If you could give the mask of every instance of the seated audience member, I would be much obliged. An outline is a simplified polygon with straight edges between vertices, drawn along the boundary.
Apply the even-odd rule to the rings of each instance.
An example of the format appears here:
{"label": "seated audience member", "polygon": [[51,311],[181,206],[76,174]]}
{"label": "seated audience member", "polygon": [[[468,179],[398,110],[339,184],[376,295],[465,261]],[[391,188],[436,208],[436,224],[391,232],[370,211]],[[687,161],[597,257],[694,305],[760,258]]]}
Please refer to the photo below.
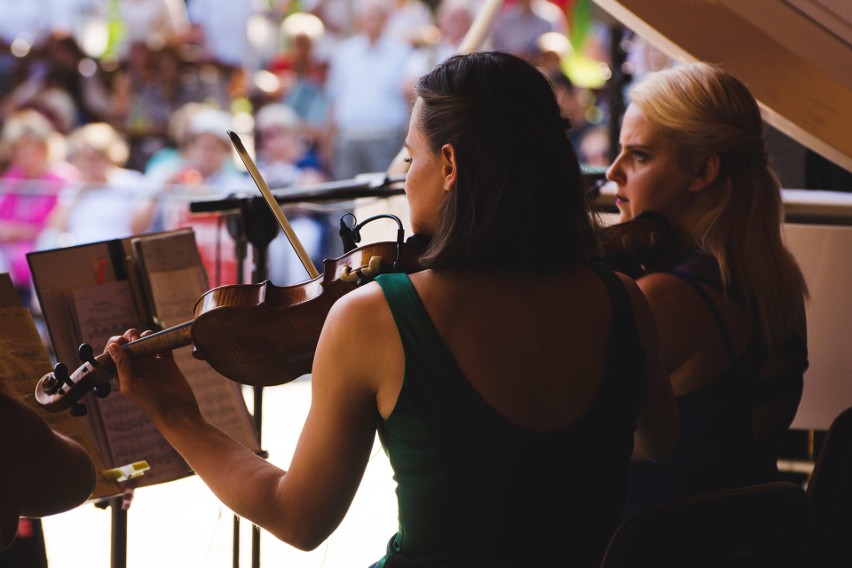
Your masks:
{"label": "seated audience member", "polygon": [[508,54],[488,52],[452,57],[420,80],[405,145],[409,169],[405,186],[414,232],[431,238],[417,273],[388,273],[346,295],[332,307],[319,339],[312,370],[312,404],[288,472],[248,450],[203,419],[190,388],[169,354],[131,361],[119,345],[141,336],[135,328],[110,339],[107,349],[116,362],[121,391],[142,408],[226,506],[299,549],[314,549],[333,532],[347,512],[368,463],[377,431],[396,475],[400,530],[390,541],[380,566],[597,566],[624,507],[630,459],[663,456],[673,444],[676,427],[675,401],[661,366],[651,312],[634,282],[584,258],[597,239],[578,164],[566,134],[567,127],[546,77],[526,62]]}
{"label": "seated audience member", "polygon": [[326,88],[330,103],[330,127],[333,131],[332,172],[336,180],[351,179],[361,174],[385,171],[401,149],[410,108],[405,93],[404,69],[412,48],[385,34],[386,23],[393,9],[393,0],[362,0],[356,3],[359,32],[338,44],[330,59],[329,72]]}
{"label": "seated audience member", "polygon": [[197,244],[212,285],[236,283],[239,273],[236,245],[220,211],[197,213],[191,212],[191,202],[209,200],[256,190],[249,177],[237,169],[234,159],[233,147],[227,131],[233,128],[232,117],[229,112],[210,107],[188,107],[185,130],[180,136],[181,145],[171,157],[157,158],[157,163],[147,169],[146,176],[151,186],[159,189],[150,208],[140,211],[139,226],[147,226],[149,230],[172,230],[189,227],[194,230]]}
{"label": "seated audience member", "polygon": [[126,237],[143,232],[146,228],[137,213],[148,206],[152,197],[144,176],[140,172],[123,168],[129,153],[127,143],[113,127],[105,123],[91,123],[75,130],[68,138],[69,160],[79,170],[79,180],[69,185],[60,192],[58,202],[48,219],[46,227],[39,239],[39,246],[43,248],[73,245]]}
{"label": "seated audience member", "polygon": [[8,165],[0,177],[0,263],[5,264],[23,304],[28,307],[32,294],[30,273],[26,255],[35,248],[37,239],[56,203],[59,191],[67,182],[76,178],[78,174],[73,167],[59,159],[64,140],[45,116],[32,109],[22,109],[12,114],[4,123],[1,137],[4,151],[8,156]]}

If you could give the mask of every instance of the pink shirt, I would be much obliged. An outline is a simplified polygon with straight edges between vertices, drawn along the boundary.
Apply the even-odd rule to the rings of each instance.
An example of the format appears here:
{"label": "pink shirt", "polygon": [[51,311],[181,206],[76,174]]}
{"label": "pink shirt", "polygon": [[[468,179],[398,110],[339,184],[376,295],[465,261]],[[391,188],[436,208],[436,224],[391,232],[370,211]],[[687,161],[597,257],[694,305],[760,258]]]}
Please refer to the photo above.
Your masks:
{"label": "pink shirt", "polygon": [[[0,178],[0,226],[15,224],[30,227],[34,235],[43,229],[47,219],[57,202],[58,192],[73,175],[69,172],[50,171],[39,178],[27,178],[19,168],[12,166]],[[16,287],[29,286],[31,279],[26,254],[35,249],[36,237],[0,242],[0,253],[3,257]]]}

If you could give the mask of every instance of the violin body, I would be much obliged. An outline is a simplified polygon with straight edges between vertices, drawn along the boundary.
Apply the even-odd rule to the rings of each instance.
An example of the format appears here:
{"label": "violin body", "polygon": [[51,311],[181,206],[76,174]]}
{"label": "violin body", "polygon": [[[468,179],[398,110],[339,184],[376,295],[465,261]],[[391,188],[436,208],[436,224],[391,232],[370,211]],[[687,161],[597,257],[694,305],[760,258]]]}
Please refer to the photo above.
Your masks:
{"label": "violin body", "polygon": [[[310,372],[319,335],[331,307],[343,295],[384,272],[415,272],[422,269],[417,260],[421,250],[418,246],[393,242],[380,242],[359,247],[336,259],[324,261],[324,273],[304,283],[282,287],[266,282],[256,284],[220,286],[205,293],[196,302],[194,319],[136,340],[122,346],[132,358],[142,358],[192,344],[194,357],[205,361],[220,374],[239,383],[255,386],[268,386],[284,384]],[[69,375],[62,362],[38,381],[34,397],[48,411],[58,411],[70,408],[85,394],[113,380],[115,365],[106,352],[95,357],[87,356],[86,362]]]}
{"label": "violin body", "polygon": [[373,278],[380,273],[398,271],[409,273],[420,270],[414,249],[409,246],[402,247],[398,266],[393,266],[396,243],[385,242],[363,246],[336,260],[324,260],[324,274],[305,283],[293,286],[278,287],[268,282],[251,285],[218,287],[204,294],[196,304],[196,314],[191,332],[194,356],[205,361],[221,374],[234,381],[253,386],[270,386],[286,383],[310,372],[319,335],[329,310],[338,299],[365,281]]}
{"label": "violin body", "polygon": [[614,270],[636,279],[646,274],[662,270],[674,264],[677,258],[678,252],[674,231],[662,216],[650,213],[642,213],[632,220],[603,228],[597,233],[599,249],[592,257],[604,263]]}

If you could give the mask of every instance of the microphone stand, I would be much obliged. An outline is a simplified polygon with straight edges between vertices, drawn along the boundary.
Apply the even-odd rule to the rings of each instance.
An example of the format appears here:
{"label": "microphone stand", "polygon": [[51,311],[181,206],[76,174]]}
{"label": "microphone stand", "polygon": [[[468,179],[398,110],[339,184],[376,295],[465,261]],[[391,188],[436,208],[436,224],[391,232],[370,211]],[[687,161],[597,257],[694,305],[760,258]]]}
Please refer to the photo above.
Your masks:
{"label": "microphone stand", "polygon": [[[251,279],[252,283],[260,283],[268,279],[268,247],[277,234],[278,226],[274,217],[266,206],[255,199],[243,198],[238,205],[238,214],[228,216],[227,221],[228,230],[235,242],[235,255],[237,259],[237,276],[239,283],[244,283],[244,266],[247,244],[251,245],[253,265]],[[259,446],[261,443],[263,386],[253,386],[253,420],[257,435]],[[232,560],[234,568],[239,567],[239,535],[240,521],[239,516],[234,515],[233,532],[233,556]],[[258,568],[260,561],[260,533],[256,530],[252,530],[252,568]]]}
{"label": "microphone stand", "polygon": [[[359,177],[353,179],[271,190],[272,194],[280,205],[350,200],[369,197],[387,197],[404,194],[403,184],[406,176],[391,177],[378,174]],[[235,194],[220,198],[200,199],[190,203],[190,211],[196,213],[239,210],[244,200],[262,200],[263,198],[253,193]]]}
{"label": "microphone stand", "polygon": [[[277,235],[279,228],[274,217],[262,200],[254,196],[245,195],[241,197],[229,197],[190,203],[190,212],[220,212],[227,217],[226,222],[229,233],[235,242],[235,254],[237,261],[237,275],[238,283],[244,283],[245,277],[243,268],[248,246],[251,246],[253,264],[251,278],[252,283],[260,283],[268,278],[268,247]],[[253,421],[258,437],[258,444],[261,445],[262,419],[262,387],[256,385],[253,389]],[[234,514],[232,564],[234,568],[239,567],[240,545],[239,533],[240,517]],[[252,568],[259,567],[260,532],[255,529],[252,533]]]}

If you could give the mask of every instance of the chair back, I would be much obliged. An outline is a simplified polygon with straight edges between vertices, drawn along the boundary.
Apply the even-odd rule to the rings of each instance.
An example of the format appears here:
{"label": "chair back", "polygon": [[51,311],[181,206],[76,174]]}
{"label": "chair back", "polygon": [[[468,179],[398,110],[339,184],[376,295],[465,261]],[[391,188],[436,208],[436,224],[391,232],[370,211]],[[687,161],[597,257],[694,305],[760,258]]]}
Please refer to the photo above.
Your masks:
{"label": "chair back", "polygon": [[848,408],[834,419],[827,432],[816,459],[815,466],[808,483],[806,492],[811,504],[813,523],[814,551],[817,556],[830,564],[818,564],[821,565],[852,566],[852,408]]}
{"label": "chair back", "polygon": [[802,567],[809,547],[809,504],[804,490],[796,484],[785,482],[775,482],[699,495],[660,504],[635,514],[624,520],[613,536],[601,564],[601,568],[654,567],[728,568],[761,567]]}

